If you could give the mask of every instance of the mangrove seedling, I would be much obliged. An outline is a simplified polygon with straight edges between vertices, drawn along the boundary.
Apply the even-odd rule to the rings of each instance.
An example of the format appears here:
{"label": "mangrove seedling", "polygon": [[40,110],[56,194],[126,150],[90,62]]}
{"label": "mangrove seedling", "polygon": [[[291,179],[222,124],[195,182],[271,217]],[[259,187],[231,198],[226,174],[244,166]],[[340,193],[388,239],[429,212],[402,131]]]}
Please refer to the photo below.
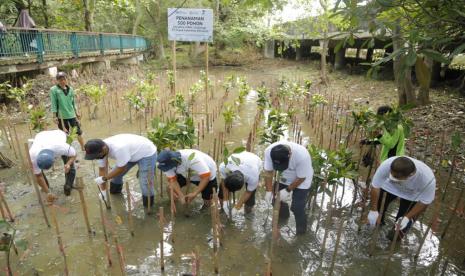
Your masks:
{"label": "mangrove seedling", "polygon": [[103,85],[98,86],[96,85],[85,85],[80,88],[80,89],[84,94],[93,107],[93,111],[91,112],[90,117],[92,119],[96,119],[97,117],[98,106],[107,93],[106,87]]}
{"label": "mangrove seedling", "polygon": [[193,111],[193,107],[194,105],[198,94],[203,91],[204,87],[204,83],[200,80],[195,83],[189,88],[189,102],[190,110],[191,114]]}
{"label": "mangrove seedling", "polygon": [[263,130],[262,130],[260,143],[263,144],[267,143],[270,144],[279,141],[284,135],[288,127],[289,119],[288,114],[281,111],[277,109],[272,109],[269,113],[267,117],[265,126]]}
{"label": "mangrove seedling", "polygon": [[237,117],[237,115],[235,109],[232,105],[226,105],[223,112],[222,113],[224,120],[225,125],[225,129],[227,133],[230,133],[231,128],[234,121]]}
{"label": "mangrove seedling", "polygon": [[169,119],[166,123],[162,122],[156,117],[152,122],[152,128],[147,134],[147,136],[160,150],[166,148],[174,149],[189,148],[196,142],[195,129],[194,123],[192,118],[188,117],[183,120],[177,119]]}
{"label": "mangrove seedling", "polygon": [[174,72],[173,70],[167,70],[166,73],[167,71],[167,76],[168,86],[170,90],[170,91],[173,95],[175,93],[174,88],[175,85]]}
{"label": "mangrove seedling", "polygon": [[37,132],[39,132],[43,130],[45,130],[47,124],[46,121],[46,110],[44,106],[40,105],[35,108],[33,106],[29,111],[29,118],[31,125],[32,129]]}
{"label": "mangrove seedling", "polygon": [[3,85],[8,88],[7,92],[7,96],[9,99],[13,99],[14,101],[18,103],[19,109],[22,112],[26,112],[27,103],[26,98],[27,93],[31,90],[32,86],[32,82],[28,81],[20,87],[13,87],[7,83]]}
{"label": "mangrove seedling", "polygon": [[244,103],[245,99],[248,94],[250,90],[250,87],[244,77],[240,77],[238,80],[239,88],[239,92],[238,96],[237,101],[239,105]]}
{"label": "mangrove seedling", "polygon": [[189,113],[187,104],[184,97],[182,93],[176,93],[175,97],[169,103],[171,106],[175,108],[177,113],[184,117],[189,117]]}
{"label": "mangrove seedling", "polygon": [[270,106],[270,102],[269,100],[270,96],[268,92],[268,89],[263,85],[257,89],[257,104],[260,110],[263,110],[269,107]]}

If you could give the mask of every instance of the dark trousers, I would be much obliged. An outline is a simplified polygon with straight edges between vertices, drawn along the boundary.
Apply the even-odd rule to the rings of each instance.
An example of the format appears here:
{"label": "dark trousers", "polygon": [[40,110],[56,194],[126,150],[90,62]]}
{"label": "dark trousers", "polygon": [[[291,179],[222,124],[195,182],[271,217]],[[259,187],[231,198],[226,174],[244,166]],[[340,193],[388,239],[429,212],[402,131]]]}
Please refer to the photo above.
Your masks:
{"label": "dark trousers", "polygon": [[[378,209],[380,212],[381,208],[381,204],[385,193],[388,193],[387,194],[382,215],[381,219],[381,223],[385,225],[385,215],[391,202],[398,198],[398,196],[397,196],[385,191],[385,190],[381,189],[381,190],[378,202]],[[400,198],[400,204],[399,209],[396,216],[396,221],[401,217],[402,217],[410,211],[416,203],[417,202],[407,200],[402,198]],[[413,218],[414,221],[417,218]]]}
{"label": "dark trousers", "polygon": [[[72,187],[73,187],[74,182],[76,174],[76,170],[74,166],[74,162],[73,164],[71,164],[69,172],[65,174],[65,185]],[[64,156],[62,156],[62,159],[65,165],[68,162],[69,158],[70,157]]]}
{"label": "dark trousers", "polygon": [[[306,200],[308,195],[309,189],[299,189],[297,188],[292,191],[292,200],[290,209],[293,213],[296,221],[296,233],[301,234],[305,233],[307,229],[307,219],[305,211]],[[280,209],[280,215],[279,213],[280,218],[288,218],[290,215],[289,210],[289,206],[287,203],[281,202]],[[279,191],[286,188],[289,186],[279,183]]]}
{"label": "dark trousers", "polygon": [[[203,191],[201,192],[203,201],[204,200],[212,200],[213,190],[214,187],[217,191],[218,189],[218,187],[216,178],[214,179],[209,181],[207,185]],[[185,187],[183,186],[187,185],[187,181],[185,177],[183,175],[179,174],[177,174],[176,177],[177,177],[177,181],[180,186],[181,187]],[[191,183],[197,186],[199,185],[200,181],[191,181]]]}
{"label": "dark trousers", "polygon": [[[254,190],[251,195],[249,199],[245,202],[245,206],[249,207],[253,207],[255,204],[255,198],[256,190]],[[224,198],[223,191],[223,190],[222,186],[220,186],[218,194],[219,199],[223,200],[222,199]],[[248,184],[246,182],[246,190]]]}

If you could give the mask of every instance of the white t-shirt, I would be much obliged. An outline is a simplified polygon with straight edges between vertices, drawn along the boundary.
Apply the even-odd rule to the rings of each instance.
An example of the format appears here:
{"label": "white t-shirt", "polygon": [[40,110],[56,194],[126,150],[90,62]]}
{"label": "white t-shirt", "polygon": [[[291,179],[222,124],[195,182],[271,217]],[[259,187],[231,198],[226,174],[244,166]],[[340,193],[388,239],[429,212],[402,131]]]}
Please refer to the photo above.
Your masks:
{"label": "white t-shirt", "polygon": [[76,150],[70,145],[66,143],[67,138],[66,133],[60,130],[52,130],[50,131],[43,131],[38,133],[35,137],[32,145],[29,151],[30,157],[32,162],[33,172],[36,175],[41,173],[40,169],[37,165],[37,157],[40,152],[45,149],[53,150],[55,157],[62,156],[67,156],[69,157],[76,156]]}
{"label": "white t-shirt", "polygon": [[400,183],[393,182],[389,177],[391,164],[397,157],[392,157],[381,163],[373,178],[372,185],[375,188],[380,188],[392,194],[404,199],[417,202],[419,201],[424,204],[430,204],[434,200],[436,183],[433,171],[424,163],[413,158],[408,157],[414,162],[416,169],[416,173],[404,182]]}
{"label": "white t-shirt", "polygon": [[[103,140],[109,149],[108,157],[115,160],[117,167],[121,167],[125,166],[129,162],[136,162],[144,158],[149,157],[156,153],[157,149],[155,145],[148,139],[144,137],[138,135],[130,134],[119,134],[107,138]],[[105,159],[100,159],[102,160],[98,160],[99,167],[105,167]]]}
{"label": "white t-shirt", "polygon": [[200,151],[192,149],[179,150],[181,157],[181,164],[174,168],[165,172],[165,174],[168,178],[172,178],[176,177],[176,174],[182,174],[187,180],[189,169],[191,174],[190,181],[200,181],[200,176],[209,174],[209,180],[215,179],[217,170],[215,161],[208,155]]}
{"label": "white t-shirt", "polygon": [[289,146],[291,150],[291,154],[288,168],[281,173],[281,177],[279,182],[285,185],[289,185],[293,182],[298,178],[306,178],[297,188],[302,189],[309,189],[311,185],[314,171],[313,170],[311,158],[306,148],[298,144],[292,142],[284,141],[279,141],[281,142],[276,142],[270,145],[266,148],[264,153],[265,157],[264,168],[265,171],[273,171],[273,165],[270,153],[273,147],[280,144]]}
{"label": "white t-shirt", "polygon": [[228,164],[225,166],[224,162],[220,163],[219,170],[222,179],[226,179],[227,173],[235,171],[240,171],[244,176],[245,181],[247,184],[247,191],[253,192],[258,188],[260,172],[263,168],[262,161],[258,156],[250,152],[244,151],[243,152],[231,155],[228,159]]}

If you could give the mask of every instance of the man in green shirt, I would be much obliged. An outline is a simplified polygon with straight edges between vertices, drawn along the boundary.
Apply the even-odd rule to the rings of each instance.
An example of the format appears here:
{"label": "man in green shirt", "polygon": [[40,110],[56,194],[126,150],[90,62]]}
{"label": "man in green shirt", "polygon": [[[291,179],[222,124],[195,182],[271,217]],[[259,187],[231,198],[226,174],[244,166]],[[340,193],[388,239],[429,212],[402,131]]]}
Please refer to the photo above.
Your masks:
{"label": "man in green shirt", "polygon": [[55,115],[55,119],[59,129],[63,130],[63,123],[66,130],[63,131],[70,133],[70,128],[76,128],[77,130],[79,144],[81,145],[81,149],[84,150],[84,141],[82,137],[82,133],[78,119],[80,119],[80,116],[77,111],[75,103],[75,95],[74,91],[67,83],[67,76],[65,72],[58,72],[56,78],[58,83],[50,89],[50,96],[52,113]]}

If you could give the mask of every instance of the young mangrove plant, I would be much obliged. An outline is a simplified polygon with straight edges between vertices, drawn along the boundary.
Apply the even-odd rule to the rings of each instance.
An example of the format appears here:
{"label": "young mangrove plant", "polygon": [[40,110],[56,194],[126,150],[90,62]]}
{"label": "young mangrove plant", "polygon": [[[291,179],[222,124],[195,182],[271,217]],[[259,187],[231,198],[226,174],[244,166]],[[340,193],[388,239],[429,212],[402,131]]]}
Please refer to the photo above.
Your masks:
{"label": "young mangrove plant", "polygon": [[45,129],[47,125],[46,120],[46,113],[47,115],[46,108],[42,105],[37,106],[37,107],[29,109],[29,118],[31,125],[32,129],[37,132],[39,132]]}
{"label": "young mangrove plant", "polygon": [[239,92],[237,100],[237,104],[240,105],[244,103],[245,99],[248,94],[250,90],[250,87],[244,77],[240,77],[238,78]]}
{"label": "young mangrove plant", "polygon": [[222,113],[225,125],[225,129],[227,133],[230,133],[231,128],[234,121],[237,117],[237,114],[235,109],[234,106],[228,104],[224,107],[224,111]]}
{"label": "young mangrove plant", "polygon": [[107,93],[106,87],[103,85],[98,86],[96,85],[84,85],[80,87],[80,89],[86,97],[90,105],[92,105],[92,110],[90,116],[91,119],[96,119],[97,115],[98,107],[100,103],[106,95]]}
{"label": "young mangrove plant", "polygon": [[236,77],[233,75],[229,75],[225,80],[222,85],[225,90],[225,95],[227,96],[232,90],[236,85]]}
{"label": "young mangrove plant", "polygon": [[288,114],[281,111],[277,109],[272,109],[268,114],[264,128],[261,132],[261,136],[260,143],[263,144],[270,144],[279,141],[284,135],[288,127],[289,119]]}
{"label": "young mangrove plant", "polygon": [[270,105],[270,100],[269,102],[270,96],[268,90],[264,84],[262,84],[257,90],[257,105],[260,110],[263,110],[269,107]]}
{"label": "young mangrove plant", "polygon": [[20,111],[22,112],[26,112],[27,110],[27,104],[26,97],[28,93],[31,90],[32,86],[32,81],[28,81],[20,87],[14,87],[9,84],[10,83],[5,83],[3,86],[7,88],[7,98],[14,100],[18,105]]}
{"label": "young mangrove plant", "polygon": [[200,80],[197,81],[197,82],[192,85],[189,89],[189,101],[190,113],[193,113],[193,106],[194,106],[199,93],[200,93],[203,91],[204,87],[204,83]]}
{"label": "young mangrove plant", "polygon": [[178,119],[170,119],[166,122],[162,122],[156,117],[152,122],[152,129],[147,133],[147,137],[156,145],[159,150],[166,149],[164,148],[176,149],[189,148],[193,146],[196,141],[195,128],[194,123],[192,118],[188,117],[182,120]]}
{"label": "young mangrove plant", "polygon": [[189,117],[189,112],[187,104],[184,97],[182,93],[176,93],[175,97],[169,102],[170,106],[174,107],[177,113],[184,117]]}

